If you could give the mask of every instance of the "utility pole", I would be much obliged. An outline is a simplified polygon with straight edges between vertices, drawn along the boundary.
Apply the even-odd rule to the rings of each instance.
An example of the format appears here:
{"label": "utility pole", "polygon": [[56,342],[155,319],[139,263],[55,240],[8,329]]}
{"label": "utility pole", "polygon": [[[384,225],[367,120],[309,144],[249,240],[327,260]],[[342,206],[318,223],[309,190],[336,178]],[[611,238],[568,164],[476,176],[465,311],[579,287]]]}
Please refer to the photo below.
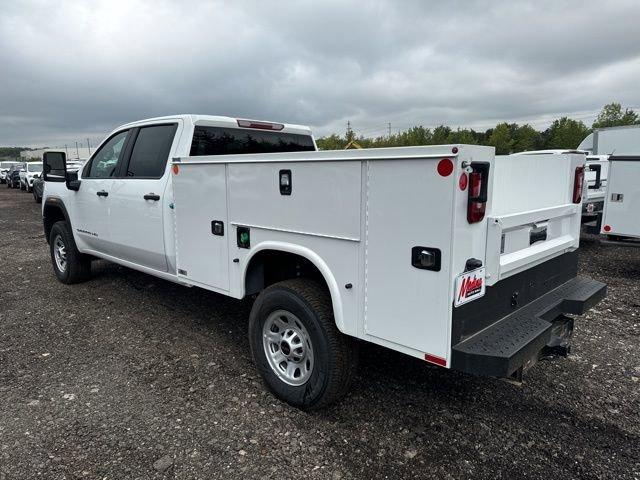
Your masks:
{"label": "utility pole", "polygon": [[89,138],[87,138],[88,153],[90,157],[91,154],[91,148]]}
{"label": "utility pole", "polygon": [[389,122],[388,125],[388,138],[392,137],[391,136],[391,122]]}
{"label": "utility pole", "polygon": [[75,144],[76,148],[76,158],[79,159],[78,143],[76,140]]}
{"label": "utility pole", "polygon": [[65,147],[66,157],[68,157],[68,151],[67,144],[65,144]]}
{"label": "utility pole", "polygon": [[352,142],[350,141],[354,140],[354,135],[353,130],[352,130],[350,121],[348,121],[347,124],[346,138],[347,142]]}

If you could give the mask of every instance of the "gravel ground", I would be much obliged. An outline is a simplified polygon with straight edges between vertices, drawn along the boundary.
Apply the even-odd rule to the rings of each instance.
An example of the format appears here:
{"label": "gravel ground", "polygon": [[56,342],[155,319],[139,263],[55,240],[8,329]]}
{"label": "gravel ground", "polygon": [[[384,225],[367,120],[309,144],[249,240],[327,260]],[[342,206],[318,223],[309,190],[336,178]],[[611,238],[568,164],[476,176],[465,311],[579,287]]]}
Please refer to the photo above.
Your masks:
{"label": "gravel ground", "polygon": [[530,371],[523,386],[446,371],[382,348],[364,345],[360,372],[350,395],[335,407],[309,415],[282,404],[266,392],[250,361],[246,330],[251,301],[237,301],[195,288],[188,289],[108,263],[95,262],[93,281],[70,287],[56,282],[43,236],[39,208],[30,195],[0,187],[0,479],[135,478],[309,478],[442,478],[594,478],[639,479],[640,470],[640,249],[601,246],[593,239],[583,242],[581,272],[609,284],[609,297],[577,322],[571,358],[541,363]]}

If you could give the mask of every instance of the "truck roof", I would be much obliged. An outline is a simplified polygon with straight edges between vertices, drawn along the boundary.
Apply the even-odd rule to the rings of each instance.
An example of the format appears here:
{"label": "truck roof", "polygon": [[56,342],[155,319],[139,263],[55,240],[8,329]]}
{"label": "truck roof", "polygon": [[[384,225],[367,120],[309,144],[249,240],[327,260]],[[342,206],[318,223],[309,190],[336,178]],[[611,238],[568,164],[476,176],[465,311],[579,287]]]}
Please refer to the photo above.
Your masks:
{"label": "truck roof", "polygon": [[117,128],[118,131],[120,129],[156,123],[173,121],[180,119],[189,124],[196,125],[215,126],[233,128],[251,128],[250,126],[244,127],[239,125],[238,121],[244,121],[257,124],[271,124],[281,126],[277,131],[288,133],[293,133],[305,135],[312,135],[311,128],[308,126],[270,121],[222,116],[195,114],[175,114],[177,115],[164,116],[144,119],[128,123]]}

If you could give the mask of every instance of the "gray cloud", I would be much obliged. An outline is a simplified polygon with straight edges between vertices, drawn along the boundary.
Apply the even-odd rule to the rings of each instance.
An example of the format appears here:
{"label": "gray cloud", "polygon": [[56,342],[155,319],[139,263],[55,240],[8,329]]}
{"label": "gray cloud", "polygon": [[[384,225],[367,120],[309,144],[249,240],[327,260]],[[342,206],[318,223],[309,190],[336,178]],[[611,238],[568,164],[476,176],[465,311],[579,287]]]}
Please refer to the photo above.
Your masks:
{"label": "gray cloud", "polygon": [[384,134],[387,122],[400,129],[416,124],[486,127],[502,120],[528,122],[542,128],[556,116],[570,114],[589,122],[601,105],[614,100],[633,107],[640,107],[640,31],[637,27],[640,5],[637,1],[463,1],[433,2],[416,0],[363,2],[298,0],[273,2],[250,0],[231,2],[181,2],[177,1],[121,2],[12,2],[4,5],[0,18],[0,145],[61,145],[90,137],[94,143],[117,125],[145,117],[175,113],[206,113],[310,124],[318,135],[343,131],[349,119],[357,131],[369,135]]}

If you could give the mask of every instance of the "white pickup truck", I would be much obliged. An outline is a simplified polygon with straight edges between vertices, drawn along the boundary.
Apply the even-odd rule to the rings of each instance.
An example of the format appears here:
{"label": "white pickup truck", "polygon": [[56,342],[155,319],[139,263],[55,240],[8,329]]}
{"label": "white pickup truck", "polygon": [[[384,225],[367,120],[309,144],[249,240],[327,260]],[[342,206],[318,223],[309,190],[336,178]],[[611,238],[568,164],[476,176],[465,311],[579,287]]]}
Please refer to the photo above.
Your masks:
{"label": "white pickup truck", "polygon": [[43,219],[55,274],[63,284],[89,279],[92,259],[98,257],[187,286],[196,286],[236,298],[256,296],[249,320],[249,339],[254,361],[269,388],[280,398],[302,409],[319,408],[345,395],[356,371],[358,339],[372,342],[443,367],[476,374],[517,379],[542,356],[567,353],[574,320],[565,314],[581,314],[606,295],[604,283],[576,277],[582,195],[584,187],[584,154],[495,157],[493,147],[458,145],[318,152],[308,127],[218,117],[183,115],[141,121],[122,126],[110,134],[79,173],[66,171],[64,152],[45,153]]}
{"label": "white pickup truck", "polygon": [[609,178],[604,205],[604,211],[598,217],[596,223],[597,228],[595,233],[601,233],[613,240],[625,241],[630,245],[638,246],[640,241],[640,154],[635,155],[613,155],[609,157]]}

